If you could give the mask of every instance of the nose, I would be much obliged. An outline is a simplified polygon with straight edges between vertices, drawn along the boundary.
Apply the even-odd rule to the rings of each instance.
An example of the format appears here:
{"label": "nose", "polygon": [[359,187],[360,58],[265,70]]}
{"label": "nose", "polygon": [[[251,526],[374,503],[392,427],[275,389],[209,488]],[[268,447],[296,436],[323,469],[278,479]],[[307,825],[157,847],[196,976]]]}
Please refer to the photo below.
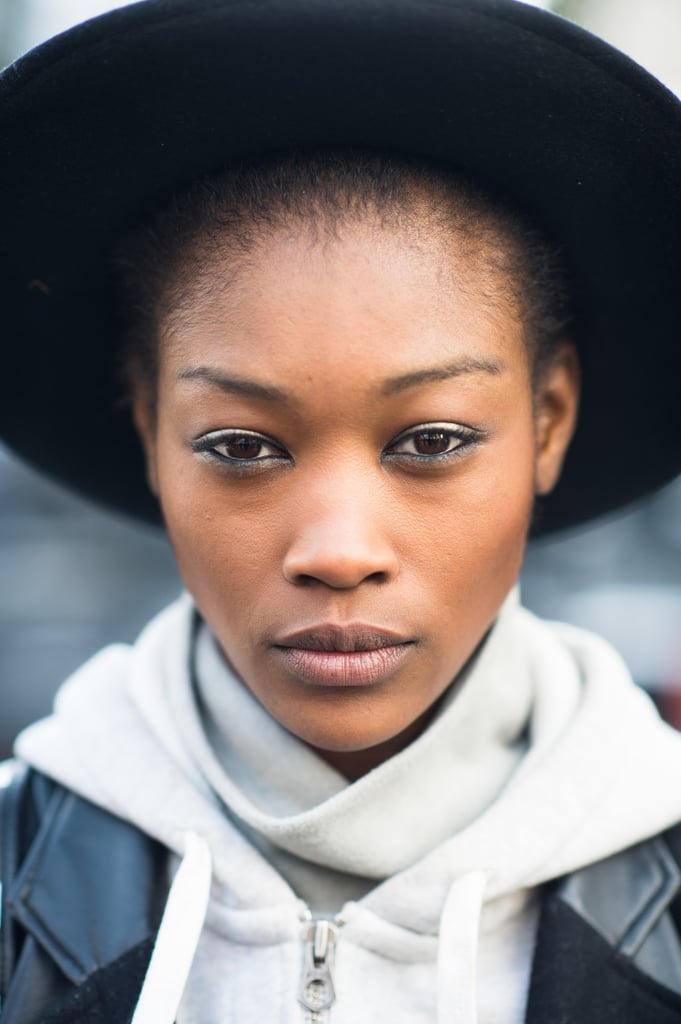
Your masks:
{"label": "nose", "polygon": [[286,579],[295,585],[307,585],[317,582],[335,589],[352,589],[366,581],[384,583],[395,577],[399,569],[397,555],[387,528],[388,508],[386,498],[380,487],[364,479],[351,479],[345,474],[341,477],[330,478],[301,495],[298,513],[292,517],[293,536],[284,559],[283,571]]}

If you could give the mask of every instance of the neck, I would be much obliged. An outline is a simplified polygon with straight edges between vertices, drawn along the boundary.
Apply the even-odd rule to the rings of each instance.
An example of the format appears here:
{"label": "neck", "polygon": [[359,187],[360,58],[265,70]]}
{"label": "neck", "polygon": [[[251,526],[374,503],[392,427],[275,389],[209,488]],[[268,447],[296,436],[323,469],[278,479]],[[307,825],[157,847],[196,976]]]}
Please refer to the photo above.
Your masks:
{"label": "neck", "polygon": [[421,735],[433,718],[443,698],[439,697],[438,701],[400,733],[372,747],[358,750],[326,750],[314,747],[312,748],[318,756],[348,780],[354,782],[400,752]]}

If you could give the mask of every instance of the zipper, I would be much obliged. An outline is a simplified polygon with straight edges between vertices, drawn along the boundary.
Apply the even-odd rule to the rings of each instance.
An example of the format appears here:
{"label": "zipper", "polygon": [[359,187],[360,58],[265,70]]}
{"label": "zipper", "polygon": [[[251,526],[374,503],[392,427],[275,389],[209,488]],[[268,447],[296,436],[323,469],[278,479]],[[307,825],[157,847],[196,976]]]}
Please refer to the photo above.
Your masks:
{"label": "zipper", "polygon": [[298,999],[305,1011],[304,1024],[328,1024],[329,1011],[336,998],[332,970],[339,929],[343,922],[338,916],[334,921],[319,919],[310,922],[305,937],[303,966],[298,994]]}

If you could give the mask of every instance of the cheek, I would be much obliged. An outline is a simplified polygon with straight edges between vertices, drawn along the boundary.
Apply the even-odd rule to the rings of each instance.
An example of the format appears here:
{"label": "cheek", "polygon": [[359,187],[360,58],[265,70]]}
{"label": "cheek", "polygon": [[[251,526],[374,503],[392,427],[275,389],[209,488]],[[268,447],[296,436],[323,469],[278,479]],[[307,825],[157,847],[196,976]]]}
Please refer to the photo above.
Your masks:
{"label": "cheek", "polygon": [[255,535],[227,508],[222,507],[218,515],[205,507],[204,503],[183,502],[181,508],[173,502],[163,504],[169,538],[185,585],[195,598],[201,611],[208,612],[208,604],[218,602],[220,606],[233,605],[247,613],[249,594],[263,588],[269,576],[275,556],[274,539],[264,530]]}
{"label": "cheek", "polygon": [[437,531],[439,521],[441,534],[446,530],[448,545],[457,559],[468,560],[501,557],[519,546],[525,538],[534,503],[535,453],[534,436],[529,419],[525,425],[500,441],[493,440],[487,449],[443,487],[425,507],[432,531]]}
{"label": "cheek", "polygon": [[211,625],[221,618],[225,621],[241,620],[253,614],[254,593],[270,578],[277,542],[276,518],[264,502],[257,521],[247,514],[238,498],[229,500],[219,474],[212,475],[198,462],[173,446],[160,444],[157,465],[160,500],[167,531],[184,584],[193,596],[201,612]]}
{"label": "cheek", "polygon": [[486,472],[474,474],[460,488],[453,488],[447,500],[440,507],[439,531],[433,530],[423,550],[430,563],[431,580],[439,592],[440,607],[449,608],[459,621],[474,617],[483,632],[519,576],[534,504],[534,447],[532,433],[528,430],[525,437],[515,437],[515,443],[501,457],[491,460]]}

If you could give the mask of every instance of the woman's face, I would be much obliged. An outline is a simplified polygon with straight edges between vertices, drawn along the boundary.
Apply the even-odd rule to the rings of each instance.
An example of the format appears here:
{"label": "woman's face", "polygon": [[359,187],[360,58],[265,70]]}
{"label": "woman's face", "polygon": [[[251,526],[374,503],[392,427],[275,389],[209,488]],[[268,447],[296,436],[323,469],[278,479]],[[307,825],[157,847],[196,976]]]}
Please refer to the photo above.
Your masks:
{"label": "woman's face", "polygon": [[212,288],[204,285],[162,338],[156,419],[140,394],[135,414],[147,449],[150,479],[159,497],[182,577],[230,663],[253,694],[283,726],[317,749],[349,777],[355,777],[400,749],[423,728],[432,709],[481,641],[519,572],[534,498],[554,485],[573,425],[576,387],[572,361],[559,360],[534,400],[521,323],[508,289],[480,259],[455,243],[433,243],[423,231],[363,223],[328,234],[301,227],[263,239],[239,267],[214,265]]}

